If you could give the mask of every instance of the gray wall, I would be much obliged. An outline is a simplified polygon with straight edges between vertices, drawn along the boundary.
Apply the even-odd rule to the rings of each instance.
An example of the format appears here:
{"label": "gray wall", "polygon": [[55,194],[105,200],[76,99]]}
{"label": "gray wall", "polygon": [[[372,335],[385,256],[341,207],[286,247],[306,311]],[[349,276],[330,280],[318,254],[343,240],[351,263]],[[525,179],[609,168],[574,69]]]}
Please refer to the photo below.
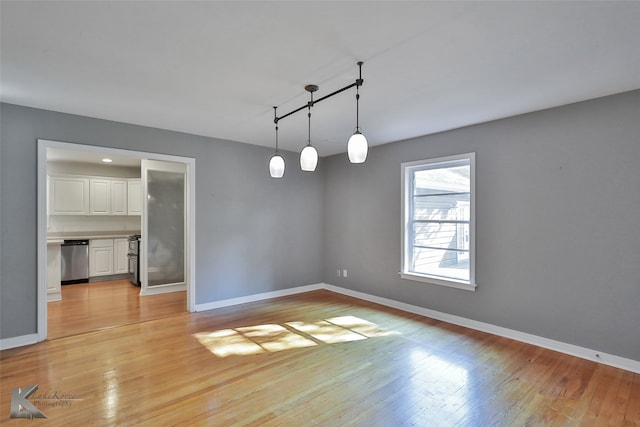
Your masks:
{"label": "gray wall", "polygon": [[[359,291],[610,353],[640,361],[640,90],[377,147],[372,149],[365,165],[350,165],[343,154],[325,159],[324,219],[325,235],[325,282]],[[477,219],[477,292],[471,292],[399,279],[401,251],[401,162],[463,153],[476,151]],[[336,278],[336,268],[348,268],[349,278]]]}
{"label": "gray wall", "polygon": [[1,196],[0,227],[0,339],[36,333],[37,320],[36,283],[37,221],[36,216],[37,138],[116,148],[192,157],[196,158],[196,290],[198,304],[223,299],[321,282],[323,261],[322,230],[323,177],[322,164],[315,174],[302,173],[295,166],[297,159],[295,153],[284,153],[289,168],[282,180],[269,179],[267,166],[273,150],[262,147],[131,125],[5,104],[0,104],[0,192]]}
{"label": "gray wall", "polygon": [[[344,154],[322,160],[319,174],[303,174],[297,170],[295,153],[286,153],[288,168],[284,180],[269,180],[266,168],[270,149],[208,138],[3,104],[1,112],[0,253],[0,338],[36,333],[36,139],[40,138],[193,157],[197,158],[196,245],[196,290],[199,303],[320,282],[324,282],[630,358],[640,361],[640,173],[640,91],[636,91],[373,148],[364,165],[350,165]],[[399,279],[400,257],[400,162],[462,153],[477,152],[477,292],[470,292]],[[336,268],[348,268],[349,278],[336,278]]]}

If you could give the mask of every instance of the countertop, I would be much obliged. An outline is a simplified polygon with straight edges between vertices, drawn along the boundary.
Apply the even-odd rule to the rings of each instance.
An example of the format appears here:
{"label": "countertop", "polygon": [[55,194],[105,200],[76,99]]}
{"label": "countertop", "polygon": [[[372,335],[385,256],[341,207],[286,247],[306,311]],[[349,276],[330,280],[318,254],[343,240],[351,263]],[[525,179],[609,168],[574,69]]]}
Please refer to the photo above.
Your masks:
{"label": "countertop", "polygon": [[52,232],[47,234],[47,242],[50,243],[60,240],[71,239],[85,239],[87,240],[94,239],[126,238],[130,235],[135,234],[140,234],[140,230],[124,230],[122,231],[94,231],[72,232]]}

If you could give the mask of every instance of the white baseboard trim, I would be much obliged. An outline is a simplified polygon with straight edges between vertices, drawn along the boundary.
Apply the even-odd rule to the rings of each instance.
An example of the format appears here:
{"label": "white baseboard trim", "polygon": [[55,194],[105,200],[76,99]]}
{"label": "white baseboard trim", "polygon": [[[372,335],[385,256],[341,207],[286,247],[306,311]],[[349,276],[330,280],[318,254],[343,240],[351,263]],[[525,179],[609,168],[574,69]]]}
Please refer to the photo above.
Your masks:
{"label": "white baseboard trim", "polygon": [[256,294],[201,304],[195,304],[195,311],[197,312],[220,308],[241,304],[253,302],[290,295],[324,289],[325,284],[313,284],[275,291]]}
{"label": "white baseboard trim", "polygon": [[38,342],[38,334],[30,334],[26,335],[8,338],[0,339],[0,350],[4,350],[13,348],[34,344]]}
{"label": "white baseboard trim", "polygon": [[[640,361],[630,359],[599,351],[562,342],[486,323],[417,306],[382,297],[323,283],[309,285],[275,291],[256,294],[195,305],[195,311],[197,312],[226,307],[323,289],[367,301],[457,325],[530,344],[556,351],[566,354],[640,374]],[[0,350],[8,349],[38,343],[38,334],[31,334],[12,338],[0,339]]]}
{"label": "white baseboard trim", "polygon": [[368,301],[453,324],[523,342],[563,353],[640,374],[640,361],[630,359],[599,351],[562,342],[510,329],[486,323],[425,308],[397,301],[323,283],[322,287],[327,290]]}
{"label": "white baseboard trim", "polygon": [[140,296],[144,296],[161,294],[181,291],[185,291],[187,289],[186,284],[181,284],[179,285],[163,285],[151,287],[147,287],[146,289],[141,289]]}

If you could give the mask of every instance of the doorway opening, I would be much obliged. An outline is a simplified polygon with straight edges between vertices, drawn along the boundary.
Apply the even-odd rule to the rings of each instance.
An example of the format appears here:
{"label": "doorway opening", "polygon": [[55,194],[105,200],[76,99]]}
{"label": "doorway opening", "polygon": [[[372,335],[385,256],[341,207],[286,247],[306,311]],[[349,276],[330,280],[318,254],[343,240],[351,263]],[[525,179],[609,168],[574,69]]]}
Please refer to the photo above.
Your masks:
{"label": "doorway opening", "polygon": [[[88,285],[64,285],[79,287],[59,289],[59,295],[78,302],[78,312],[99,306],[104,309],[108,303],[117,303],[111,310],[113,319],[100,324],[99,318],[108,316],[110,309],[85,323],[83,332],[156,318],[163,310],[169,315],[175,314],[176,310],[194,312],[195,308],[195,236],[195,159],[191,158],[153,153],[84,145],[48,140],[38,140],[38,290],[37,294],[38,316],[37,334],[39,342],[48,338],[48,299],[51,265],[47,265],[47,253],[51,251],[48,241],[48,232],[54,229],[49,222],[49,175],[48,153],[76,153],[78,161],[108,157],[128,160],[130,165],[152,165],[155,174],[166,167],[181,173],[183,187],[179,196],[184,208],[181,216],[172,220],[182,222],[178,228],[182,231],[173,235],[172,248],[180,247],[179,262],[174,263],[182,266],[180,281],[170,280],[160,283],[156,281],[149,287],[148,272],[151,267],[153,277],[157,272],[154,268],[155,257],[149,262],[146,247],[152,247],[166,252],[167,247],[151,227],[152,238],[148,241],[149,207],[147,201],[160,196],[167,197],[157,193],[148,195],[146,170],[143,166],[138,176],[141,187],[139,199],[142,205],[142,212],[139,212],[142,250],[140,264],[141,287],[127,286],[127,280],[121,276],[115,275],[109,278],[122,280],[101,281],[102,277],[94,277]],[[62,230],[72,217],[83,220],[77,230],[89,230],[94,224],[107,224],[114,229],[123,228],[114,234],[125,234],[136,227],[135,217],[127,217],[125,213],[115,212],[119,221],[114,225],[106,213],[90,211],[78,216],[59,216],[64,219],[55,224]],[[61,319],[60,308],[62,304],[52,303],[52,315],[57,323]],[[97,302],[106,295],[114,296],[119,292],[123,294],[123,301],[117,301],[111,298]],[[57,326],[51,338],[68,335]],[[74,233],[51,233],[58,241]],[[69,324],[70,332],[78,327]],[[177,234],[184,240],[175,242]],[[128,297],[131,304],[122,304]],[[172,252],[171,257],[175,260],[178,256]],[[170,196],[176,198],[174,188]],[[64,301],[66,306],[70,307],[70,301]],[[101,244],[110,239],[100,239]],[[91,175],[89,168],[84,175]],[[81,235],[83,231],[78,231],[75,235]],[[121,288],[114,288],[119,282]],[[131,301],[131,295],[138,296]]]}

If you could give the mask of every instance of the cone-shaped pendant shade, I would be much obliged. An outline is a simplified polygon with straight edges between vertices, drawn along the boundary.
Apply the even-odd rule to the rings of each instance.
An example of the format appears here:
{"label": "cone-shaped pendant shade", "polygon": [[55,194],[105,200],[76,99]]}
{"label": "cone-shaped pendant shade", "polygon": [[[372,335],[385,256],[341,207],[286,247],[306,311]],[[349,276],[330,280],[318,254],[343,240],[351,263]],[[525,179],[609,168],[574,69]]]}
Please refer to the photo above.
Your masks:
{"label": "cone-shaped pendant shade", "polygon": [[273,178],[279,178],[283,177],[285,169],[285,162],[282,156],[275,154],[270,160],[269,164],[270,176]]}
{"label": "cone-shaped pendant shade", "polygon": [[300,166],[303,171],[315,171],[318,161],[318,155],[317,151],[313,146],[309,144],[304,148],[300,154]]}
{"label": "cone-shaped pendant shade", "polygon": [[368,151],[368,144],[366,139],[364,135],[358,130],[350,137],[348,143],[348,156],[351,163],[364,163],[367,157]]}

